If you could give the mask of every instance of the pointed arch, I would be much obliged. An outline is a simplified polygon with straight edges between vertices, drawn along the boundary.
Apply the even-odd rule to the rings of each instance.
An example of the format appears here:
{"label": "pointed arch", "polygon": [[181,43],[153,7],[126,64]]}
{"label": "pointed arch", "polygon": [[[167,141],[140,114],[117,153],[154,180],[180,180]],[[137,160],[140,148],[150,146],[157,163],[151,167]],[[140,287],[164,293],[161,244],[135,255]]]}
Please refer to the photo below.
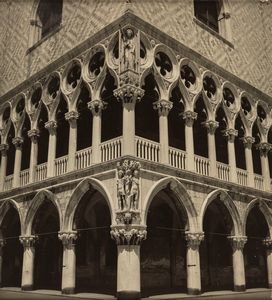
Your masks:
{"label": "pointed arch", "polygon": [[205,213],[210,203],[214,200],[219,196],[219,198],[225,206],[229,212],[233,222],[233,234],[236,235],[241,235],[242,233],[242,226],[241,219],[239,215],[238,211],[232,199],[226,191],[221,189],[216,190],[209,193],[204,202],[202,205],[201,210],[199,216],[200,230],[203,231],[203,224]]}
{"label": "pointed arch", "polygon": [[191,198],[183,184],[174,177],[167,177],[163,178],[154,184],[151,188],[145,199],[144,216],[143,221],[146,225],[148,210],[155,195],[167,187],[172,191],[177,198],[179,202],[186,212],[188,220],[189,230],[193,232],[199,232],[199,227],[196,210],[193,203]]}
{"label": "pointed arch", "polygon": [[61,209],[59,204],[56,200],[54,195],[51,191],[47,190],[41,190],[36,194],[32,200],[29,209],[28,207],[28,212],[25,218],[25,228],[23,228],[23,232],[27,235],[31,235],[32,231],[32,224],[35,216],[38,210],[42,204],[46,199],[50,200],[56,208],[59,216],[60,227],[61,229],[62,220],[62,216]]}
{"label": "pointed arch", "polygon": [[257,205],[258,205],[260,210],[264,216],[265,219],[268,227],[269,229],[270,238],[272,238],[272,217],[271,210],[266,203],[262,199],[256,198],[255,197],[247,206],[244,215],[243,224],[241,225],[243,225],[242,229],[243,235],[246,235],[246,227],[248,216],[251,210]]}
{"label": "pointed arch", "polygon": [[100,181],[94,178],[86,178],[80,182],[76,187],[73,192],[68,203],[67,204],[64,214],[63,225],[63,229],[64,231],[68,231],[73,229],[73,222],[76,209],[81,199],[84,195],[85,193],[91,189],[98,190],[96,191],[100,192],[106,201],[107,202],[111,217],[111,221],[113,218],[113,211],[111,203],[111,198],[110,194],[104,184]]}

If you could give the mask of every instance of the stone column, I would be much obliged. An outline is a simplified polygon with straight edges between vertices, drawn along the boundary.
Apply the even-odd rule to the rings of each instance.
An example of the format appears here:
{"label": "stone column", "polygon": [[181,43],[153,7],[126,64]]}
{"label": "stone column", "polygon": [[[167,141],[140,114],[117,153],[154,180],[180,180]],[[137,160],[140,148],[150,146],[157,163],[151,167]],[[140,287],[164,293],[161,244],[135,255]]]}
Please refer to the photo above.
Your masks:
{"label": "stone column", "polygon": [[0,239],[0,287],[2,287],[2,273],[3,257],[3,248],[5,244],[5,240],[4,239]]}
{"label": "stone column", "polygon": [[101,162],[101,151],[100,147],[101,141],[101,117],[102,109],[106,109],[106,103],[100,100],[93,100],[89,102],[88,103],[88,107],[91,111],[93,115],[93,119],[92,138],[92,164],[96,164]]}
{"label": "stone column", "polygon": [[29,183],[35,182],[36,176],[36,169],[38,157],[38,144],[39,130],[37,129],[33,129],[28,131],[28,136],[31,140],[31,154],[30,158],[29,175]]}
{"label": "stone column", "polygon": [[14,167],[13,178],[13,187],[19,187],[20,185],[20,174],[21,168],[22,150],[23,138],[19,137],[17,137],[12,140],[12,142],[16,148],[15,157]]}
{"label": "stone column", "polygon": [[160,162],[165,164],[169,164],[169,141],[168,136],[169,138],[168,129],[168,116],[169,112],[172,108],[173,104],[171,101],[165,100],[160,100],[154,103],[154,109],[158,110],[159,118],[159,128],[160,134],[159,132],[160,140]]}
{"label": "stone column", "polygon": [[233,263],[233,274],[234,290],[239,292],[243,292],[246,288],[245,283],[245,272],[244,259],[243,250],[244,246],[247,241],[247,237],[245,236],[232,236],[228,237],[231,242],[233,251],[232,257]]}
{"label": "stone column", "polygon": [[0,174],[0,191],[3,191],[4,187],[4,183],[6,175],[7,163],[7,156],[8,144],[0,144],[1,159]]}
{"label": "stone column", "polygon": [[37,238],[36,236],[32,235],[28,236],[20,236],[20,241],[22,244],[24,248],[23,261],[22,278],[21,287],[22,290],[33,290],[34,276],[34,267],[35,249],[34,245]]}
{"label": "stone column", "polygon": [[140,245],[142,241],[146,238],[146,232],[145,228],[130,226],[129,228],[121,225],[118,225],[112,228],[111,233],[112,238],[116,241],[117,245],[118,254],[117,261],[117,300],[125,300],[130,299],[135,300],[141,299],[140,274]]}
{"label": "stone column", "polygon": [[197,118],[197,113],[193,111],[187,111],[183,113],[183,119],[185,119],[185,140],[187,157],[186,164],[186,169],[193,172],[195,171],[194,160],[194,147],[193,128],[194,119],[195,121]]}
{"label": "stone column", "polygon": [[77,147],[77,120],[79,116],[78,112],[76,111],[70,111],[65,114],[65,118],[69,123],[70,127],[69,132],[69,140],[68,159],[68,172],[74,171],[75,167],[75,163]]}
{"label": "stone column", "polygon": [[76,231],[73,231],[69,232],[59,232],[58,236],[61,241],[62,241],[63,245],[63,256],[62,277],[62,294],[73,294],[75,293],[76,271],[76,261],[75,246],[74,242],[77,238],[77,233]]}
{"label": "stone column", "polygon": [[243,142],[244,144],[245,150],[246,166],[248,174],[248,186],[255,188],[254,187],[254,171],[253,167],[252,150],[252,145],[255,141],[255,139],[254,138],[250,136],[247,136],[243,138]]}
{"label": "stone column", "polygon": [[201,293],[201,274],[200,265],[199,250],[199,246],[201,242],[204,238],[204,233],[200,232],[195,233],[191,232],[186,232],[187,250],[187,291],[189,295],[196,295]]}
{"label": "stone column", "polygon": [[47,177],[52,177],[54,176],[56,149],[56,144],[57,138],[56,134],[57,122],[52,120],[45,123],[45,129],[46,127],[49,131],[49,141],[48,150],[47,169]]}
{"label": "stone column", "polygon": [[260,151],[261,161],[262,173],[264,180],[264,188],[266,191],[270,191],[271,189],[270,181],[271,182],[270,176],[269,165],[268,156],[268,152],[272,149],[272,145],[268,143],[264,142],[258,145],[258,147]]}
{"label": "stone column", "polygon": [[234,143],[235,139],[238,135],[238,131],[234,129],[227,129],[225,132],[225,134],[228,138],[228,158],[230,170],[230,181],[236,183],[237,183],[237,175],[236,164],[235,145]]}
{"label": "stone column", "polygon": [[270,238],[266,238],[263,242],[266,247],[266,257],[267,263],[268,283],[268,288],[271,289],[272,289],[272,239]]}
{"label": "stone column", "polygon": [[216,154],[215,135],[215,130],[218,128],[219,124],[217,121],[209,120],[203,123],[203,125],[207,128],[208,134],[208,154],[210,162],[210,173],[209,175],[213,177],[218,177],[217,171],[216,160]]}

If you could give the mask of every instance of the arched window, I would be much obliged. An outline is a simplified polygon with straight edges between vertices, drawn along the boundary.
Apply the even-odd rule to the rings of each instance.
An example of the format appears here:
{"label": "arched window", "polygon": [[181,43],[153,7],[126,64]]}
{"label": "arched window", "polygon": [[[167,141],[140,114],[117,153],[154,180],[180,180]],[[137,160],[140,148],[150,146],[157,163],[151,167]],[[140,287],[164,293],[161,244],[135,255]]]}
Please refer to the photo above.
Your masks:
{"label": "arched window", "polygon": [[48,120],[48,113],[46,108],[44,104],[41,105],[41,110],[39,115],[38,124],[39,133],[38,148],[38,164],[45,163],[47,160],[48,153],[49,133],[47,129],[45,128],[45,124]]}
{"label": "arched window", "polygon": [[253,161],[254,173],[261,175],[262,175],[262,169],[261,164],[260,151],[258,148],[258,144],[259,144],[261,140],[260,137],[260,132],[258,128],[256,121],[253,126],[252,132],[252,136],[255,138],[255,141],[252,147],[252,153]]}
{"label": "arched window", "polygon": [[245,135],[245,130],[244,125],[241,119],[240,115],[237,116],[235,123],[235,128],[238,132],[238,136],[235,139],[235,148],[236,162],[236,166],[239,168],[246,170],[246,162],[244,144],[242,139]]}
{"label": "arched window", "polygon": [[24,170],[29,168],[30,161],[31,147],[31,141],[29,137],[28,136],[28,132],[31,128],[30,120],[27,114],[26,113],[24,123],[22,129],[22,136],[23,140],[22,151],[21,170]]}
{"label": "arched window", "polygon": [[227,138],[224,134],[224,132],[227,128],[227,119],[224,111],[222,107],[219,107],[216,114],[216,120],[219,124],[219,126],[216,130],[215,133],[216,153],[216,157],[217,161],[227,164],[229,163],[228,154],[228,150],[227,152],[228,147],[228,143]]}
{"label": "arched window", "polygon": [[65,115],[68,111],[68,109],[67,104],[62,95],[61,96],[60,101],[56,112],[57,130],[57,135],[56,154],[56,158],[64,156],[68,154],[69,142],[69,129],[70,131],[69,122],[65,119]]}
{"label": "arched window", "polygon": [[40,0],[38,4],[36,9],[34,18],[32,19],[30,24],[33,26],[32,35],[32,41],[30,46],[32,46],[41,39],[45,37],[60,25],[62,20],[62,14],[63,0]]}

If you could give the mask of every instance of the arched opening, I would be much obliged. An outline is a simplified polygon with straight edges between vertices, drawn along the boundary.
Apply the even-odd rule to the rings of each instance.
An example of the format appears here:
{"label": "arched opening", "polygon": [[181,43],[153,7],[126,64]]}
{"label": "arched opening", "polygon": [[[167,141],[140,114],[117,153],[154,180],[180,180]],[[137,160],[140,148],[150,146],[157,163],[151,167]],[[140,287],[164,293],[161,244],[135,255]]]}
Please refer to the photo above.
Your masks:
{"label": "arched opening", "polygon": [[88,107],[88,103],[91,99],[90,93],[86,86],[82,85],[80,93],[77,102],[77,110],[79,114],[79,118],[77,121],[77,149],[78,151],[89,147],[92,145],[92,134],[93,116],[91,111]]}
{"label": "arched opening", "polygon": [[216,160],[223,163],[227,164],[229,163],[228,154],[228,140],[226,136],[225,135],[225,131],[227,128],[227,118],[225,113],[222,107],[219,107],[216,114],[216,121],[217,121],[219,125],[215,132],[216,155]]}
{"label": "arched opening", "polygon": [[49,137],[49,133],[47,129],[45,128],[45,124],[48,120],[48,113],[46,108],[43,103],[42,103],[38,121],[39,136],[38,143],[38,164],[41,164],[47,162],[48,151]]}
{"label": "arched opening", "polygon": [[259,144],[261,140],[260,137],[261,137],[259,129],[256,122],[255,122],[252,129],[252,135],[255,139],[255,141],[253,145],[252,146],[252,153],[253,165],[254,173],[261,175],[262,175],[261,159],[260,155],[260,151],[258,148],[258,144]]}
{"label": "arched opening", "polygon": [[233,289],[233,278],[232,255],[232,249],[230,241],[228,240],[228,236],[231,235],[233,227],[233,222],[230,214],[228,210],[219,198],[219,196],[211,202],[206,209],[203,221],[203,227],[205,238],[200,247],[201,274],[202,288],[204,291]]}
{"label": "arched opening", "polygon": [[107,72],[101,92],[101,100],[106,103],[106,108],[102,112],[102,129],[101,140],[102,142],[118,137],[122,136],[122,129],[123,117],[122,103],[117,101],[113,94],[113,92],[117,87],[113,76],[108,72]]}
{"label": "arched opening", "polygon": [[19,241],[19,237],[21,234],[20,218],[17,210],[13,207],[11,205],[6,213],[1,225],[1,230],[5,243],[3,248],[2,265],[2,287],[20,287],[21,285],[22,268],[23,256],[23,247]]}
{"label": "arched opening", "polygon": [[246,166],[245,149],[244,145],[243,140],[242,140],[245,135],[245,130],[244,125],[241,119],[240,115],[238,115],[235,121],[235,128],[238,132],[238,136],[235,139],[234,143],[235,147],[236,165],[239,168],[246,170]]}
{"label": "arched opening", "polygon": [[56,112],[57,132],[56,156],[56,158],[64,156],[68,154],[69,140],[69,132],[70,128],[69,123],[65,118],[65,115],[68,111],[67,104],[62,95],[61,95],[59,104]]}
{"label": "arched opening", "polygon": [[78,237],[76,241],[76,292],[96,292],[114,294],[116,289],[117,249],[115,243],[110,236],[111,215],[106,201],[98,191],[94,190],[88,190],[81,199],[75,213],[73,229],[78,231]]}
{"label": "arched opening", "polygon": [[170,189],[166,188],[158,193],[153,199],[148,211],[147,218],[147,230],[148,234],[147,238],[143,243],[141,247],[141,281],[142,295],[145,297],[150,295],[179,292],[185,292],[187,288],[186,257],[186,248],[185,233],[187,222],[187,215],[181,206],[176,197]]}
{"label": "arched opening", "polygon": [[62,257],[62,245],[58,237],[58,231],[60,230],[59,217],[57,209],[51,201],[47,199],[45,199],[37,211],[34,218],[32,228],[32,234],[38,236],[38,240],[35,242],[34,283],[35,289],[43,289],[60,290],[61,286]]}
{"label": "arched opening", "polygon": [[178,86],[177,86],[173,89],[170,100],[171,102],[172,100],[173,106],[169,113],[168,118],[168,126],[169,146],[179,149],[184,150],[185,150],[185,122],[182,116],[182,114],[184,111],[184,100],[180,90]]}
{"label": "arched opening", "polygon": [[266,250],[263,241],[268,235],[268,226],[265,218],[263,214],[259,208],[256,204],[250,211],[247,218],[246,223],[246,230],[247,242],[244,248],[245,271],[246,281],[246,288],[268,287],[267,278]]}
{"label": "arched opening", "polygon": [[23,139],[22,150],[21,171],[29,168],[30,163],[31,145],[31,141],[29,137],[28,136],[28,132],[31,128],[30,120],[27,114],[25,114],[25,118],[22,129],[22,133],[21,134]]}
{"label": "arched opening", "polygon": [[[272,152],[271,149],[268,153],[269,168],[270,172],[270,178],[272,178]],[[268,133],[268,143],[272,144],[272,127],[271,127]]]}
{"label": "arched opening", "polygon": [[159,100],[159,91],[153,74],[149,74],[145,79],[143,88],[145,92],[143,97],[140,102],[136,104],[135,113],[135,129],[136,135],[154,141],[159,142],[159,120],[158,113],[153,107],[153,103]]}
{"label": "arched opening", "polygon": [[207,122],[207,116],[208,116],[206,107],[203,99],[201,95],[197,100],[195,106],[194,110],[197,114],[197,118],[194,122],[193,126],[194,146],[194,153],[201,156],[209,158],[208,157],[208,142],[207,129],[203,126],[203,122]]}
{"label": "arched opening", "polygon": [[15,131],[13,123],[12,122],[8,133],[7,140],[8,147],[7,154],[7,163],[6,176],[13,174],[14,170],[15,156],[15,152],[16,150],[14,145],[12,141],[15,136]]}

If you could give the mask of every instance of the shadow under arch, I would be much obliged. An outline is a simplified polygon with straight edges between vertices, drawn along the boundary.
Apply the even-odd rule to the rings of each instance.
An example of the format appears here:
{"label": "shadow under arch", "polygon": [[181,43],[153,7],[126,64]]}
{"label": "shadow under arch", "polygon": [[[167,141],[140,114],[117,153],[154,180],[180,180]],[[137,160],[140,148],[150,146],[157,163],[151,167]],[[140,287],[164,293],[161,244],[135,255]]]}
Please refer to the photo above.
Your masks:
{"label": "shadow under arch", "polygon": [[233,235],[242,235],[242,223],[237,209],[228,193],[225,190],[219,189],[216,190],[209,193],[204,202],[202,205],[201,210],[199,216],[200,231],[203,231],[203,224],[205,213],[208,207],[214,200],[219,198],[222,203],[227,209],[229,212],[233,222]]}
{"label": "shadow under arch", "polygon": [[[17,212],[19,217],[21,230],[22,233],[23,225],[23,217],[20,209],[18,204],[15,200],[11,199],[7,199],[1,204],[0,209],[0,227],[1,229],[1,226],[6,214],[10,208],[11,207],[13,207]],[[2,237],[2,233],[0,229],[0,238],[1,239]]]}
{"label": "shadow under arch", "polygon": [[104,184],[100,181],[94,178],[86,178],[79,183],[74,190],[67,205],[64,213],[63,226],[63,230],[66,231],[72,231],[73,229],[73,225],[75,213],[78,205],[82,197],[91,189],[98,190],[96,191],[100,192],[106,201],[108,205],[109,211],[110,211],[111,221],[113,220],[113,213],[112,209],[111,200],[110,202],[111,197],[107,189]]}
{"label": "shadow under arch", "polygon": [[26,235],[31,235],[32,233],[32,227],[33,221],[38,210],[45,200],[47,200],[51,201],[54,206],[55,206],[59,216],[60,229],[62,225],[62,216],[61,209],[58,203],[55,199],[54,195],[51,191],[47,190],[41,190],[35,195],[29,208],[25,220],[25,227],[23,231],[22,232]]}
{"label": "shadow under arch", "polygon": [[197,213],[191,198],[183,184],[173,177],[167,177],[163,178],[153,185],[146,197],[144,212],[144,217],[143,221],[146,225],[148,210],[154,197],[161,191],[166,188],[169,188],[174,194],[181,205],[185,210],[187,215],[188,221],[189,230],[192,232],[198,232],[199,228],[197,217]]}

